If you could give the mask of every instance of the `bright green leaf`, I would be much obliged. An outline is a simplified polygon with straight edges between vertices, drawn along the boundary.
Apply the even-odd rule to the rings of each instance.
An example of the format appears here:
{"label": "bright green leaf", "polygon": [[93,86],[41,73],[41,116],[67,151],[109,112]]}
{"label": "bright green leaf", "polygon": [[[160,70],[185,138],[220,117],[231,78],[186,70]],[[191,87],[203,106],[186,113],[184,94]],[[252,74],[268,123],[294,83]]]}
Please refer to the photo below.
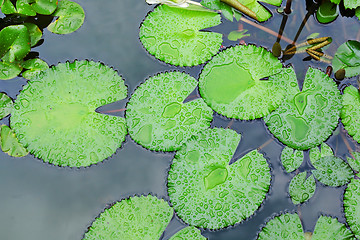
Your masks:
{"label": "bright green leaf", "polygon": [[339,13],[338,6],[335,4],[329,1],[323,1],[319,7],[316,12],[316,17],[319,22],[324,24],[329,23],[333,21],[338,17]]}
{"label": "bright green leaf", "polygon": [[358,239],[360,239],[360,180],[358,179],[352,179],[347,188],[345,191],[344,198],[344,209],[346,220],[350,227],[353,232]]}
{"label": "bright green leaf", "polygon": [[207,8],[214,10],[220,10],[222,6],[223,3],[219,0],[203,0],[199,3],[202,5]]}
{"label": "bright green leaf", "polygon": [[358,7],[355,12],[355,14],[358,18],[360,21],[360,7]]}
{"label": "bright green leaf", "polygon": [[350,85],[351,86],[346,87],[344,91],[344,93],[342,97],[342,101],[343,107],[341,111],[341,116],[342,122],[349,135],[353,137],[359,144],[360,142],[360,92],[354,86]]}
{"label": "bright green leaf", "polygon": [[253,214],[259,207],[263,201],[269,189],[271,177],[269,166],[263,155],[254,150],[244,156],[231,165],[229,163],[237,147],[241,136],[234,131],[229,129],[217,129],[208,129],[191,138],[176,154],[169,171],[168,179],[168,193],[172,204],[178,216],[186,223],[203,228],[218,229],[230,226],[240,222]]}
{"label": "bright green leaf", "polygon": [[184,8],[172,7],[165,5],[160,5],[153,10],[145,19],[141,25],[139,34],[141,42],[150,54],[163,61],[178,66],[193,66],[201,64],[207,61],[220,50],[222,40],[222,34],[211,32],[205,32],[200,30],[218,25],[222,22],[219,14],[202,8]]}
{"label": "bright green leaf", "polygon": [[320,217],[317,222],[311,240],[324,240],[329,239],[340,240],[355,240],[354,236],[350,230],[346,228],[345,224],[339,222],[337,219],[325,216],[320,216]]}
{"label": "bright green leaf", "polygon": [[353,152],[350,154],[354,157],[348,158],[347,159],[347,160],[352,169],[357,172],[360,172],[360,152]]}
{"label": "bright green leaf", "polygon": [[234,16],[237,21],[239,21],[241,19],[242,15],[238,10],[233,9],[234,13]]}
{"label": "bright green leaf", "polygon": [[12,79],[16,77],[21,73],[22,69],[22,68],[17,62],[11,63],[0,61],[0,80],[7,80]]}
{"label": "bright green leaf", "polygon": [[339,4],[341,0],[330,0],[332,3]]}
{"label": "bright green leaf", "polygon": [[339,46],[335,54],[334,58],[332,62],[334,72],[338,71],[340,69],[345,69],[346,77],[352,77],[360,74],[360,42],[354,40],[350,40]]}
{"label": "bright green leaf", "polygon": [[298,174],[291,180],[289,187],[289,192],[291,199],[294,204],[298,204],[303,203],[309,199],[314,195],[316,189],[316,185],[315,180],[313,175],[310,175],[307,179],[307,172],[303,172]]}
{"label": "bright green leaf", "polygon": [[[34,2],[32,5],[33,9],[38,13],[44,15],[49,15],[53,13],[57,7],[58,0],[33,0]],[[61,2],[67,0],[61,0],[59,4],[60,7]]]}
{"label": "bright green leaf", "polygon": [[186,239],[193,240],[206,240],[206,238],[202,236],[200,230],[199,230],[194,227],[189,226],[179,231],[168,240],[188,240]]}
{"label": "bright green leaf", "polygon": [[42,32],[38,26],[32,23],[24,23],[24,24],[27,28],[29,32],[30,36],[31,47],[35,46],[41,38],[42,36]]}
{"label": "bright green leaf", "polygon": [[344,3],[345,9],[357,9],[355,8],[360,7],[360,1],[358,0],[344,0]]}
{"label": "bright green leaf", "polygon": [[286,146],[283,150],[281,156],[281,161],[286,171],[290,173],[299,168],[303,161],[304,156],[302,151],[295,150],[291,148]]}
{"label": "bright green leaf", "polygon": [[4,93],[0,93],[0,120],[12,113],[13,105],[14,105],[12,99],[9,97]]}
{"label": "bright green leaf", "polygon": [[30,4],[32,1],[33,0],[18,0],[16,1],[16,5],[17,13],[18,13],[22,15],[29,16],[36,16],[36,12],[32,7]]}
{"label": "bright green leaf", "polygon": [[260,2],[276,6],[280,6],[282,2],[282,0],[238,0],[239,2],[248,8],[255,13],[259,21],[262,22],[268,20],[272,15],[270,12],[259,3]]}
{"label": "bright green leaf", "polygon": [[31,59],[24,62],[22,65],[25,69],[29,69],[25,71],[22,74],[23,77],[30,80],[33,79],[43,71],[47,70],[49,68],[48,64],[44,61],[40,59],[34,58],[36,59]]}
{"label": "bright green leaf", "polygon": [[300,150],[305,150],[317,146],[328,138],[332,133],[338,123],[339,115],[341,107],[341,95],[334,81],[319,69],[309,68],[305,77],[302,91],[298,91],[296,76],[295,72],[290,67],[291,71],[285,76],[283,75],[278,78],[279,81],[285,78],[290,83],[287,88],[287,97],[277,109],[267,116],[264,119],[271,133],[283,143],[292,148]]}
{"label": "bright green leaf", "polygon": [[237,31],[233,31],[229,33],[228,38],[231,41],[237,41],[242,38],[248,36],[250,36],[250,34],[246,34],[246,32],[249,30],[243,29],[245,30]]}
{"label": "bright green leaf", "polygon": [[28,155],[28,151],[19,142],[13,131],[9,127],[5,125],[1,125],[0,130],[0,144],[2,151],[13,157],[22,157]]}
{"label": "bright green leaf", "polygon": [[126,123],[124,118],[100,114],[94,111],[99,107],[125,98],[127,94],[127,89],[122,78],[112,69],[100,63],[88,61],[76,61],[72,63],[59,64],[40,74],[28,83],[17,97],[10,121],[11,126],[19,138],[20,142],[26,146],[31,153],[47,162],[60,166],[69,166],[73,167],[88,166],[99,162],[112,155],[125,139],[126,131]]}
{"label": "bright green leaf", "polygon": [[0,32],[0,58],[6,56],[6,59],[8,59],[8,62],[13,62],[16,60],[22,60],[30,51],[30,38],[29,33],[27,29],[24,25],[13,25],[4,28]]}
{"label": "bright green leaf", "polygon": [[13,14],[17,13],[15,6],[12,4],[11,0],[4,0],[4,1],[1,7],[1,12],[5,14]]}
{"label": "bright green leaf", "polygon": [[334,154],[331,148],[326,143],[322,143],[321,146],[321,153],[318,147],[311,148],[309,152],[310,159],[312,162],[316,162],[322,157],[330,156],[334,156]]}
{"label": "bright green leaf", "polygon": [[282,65],[279,60],[264,48],[251,45],[240,45],[238,46],[229,48],[214,56],[212,60],[207,63],[201,73],[199,80],[199,89],[201,95],[209,106],[217,112],[227,117],[246,120],[250,120],[263,117],[278,107],[284,98],[286,91],[284,88],[285,80],[275,79],[269,78],[269,80],[259,80],[282,71]]}
{"label": "bright green leaf", "polygon": [[0,9],[1,7],[5,0],[0,0]]}
{"label": "bright green leaf", "polygon": [[85,17],[85,13],[82,7],[78,4],[74,2],[66,0],[61,0],[58,5],[57,9],[56,10],[52,15],[52,16],[59,17],[46,28],[50,31],[57,34],[67,34],[71,33],[75,31],[81,27],[84,21]]}
{"label": "bright green leaf", "polygon": [[205,103],[201,98],[196,99],[187,103],[183,103],[186,98],[193,92],[198,83],[194,78],[184,73],[176,72],[168,72],[152,77],[136,89],[127,105],[126,116],[127,125],[129,126],[129,134],[136,142],[149,149],[159,151],[171,151],[178,150],[184,142],[185,142],[192,136],[205,129],[209,128],[212,118],[213,112]]}

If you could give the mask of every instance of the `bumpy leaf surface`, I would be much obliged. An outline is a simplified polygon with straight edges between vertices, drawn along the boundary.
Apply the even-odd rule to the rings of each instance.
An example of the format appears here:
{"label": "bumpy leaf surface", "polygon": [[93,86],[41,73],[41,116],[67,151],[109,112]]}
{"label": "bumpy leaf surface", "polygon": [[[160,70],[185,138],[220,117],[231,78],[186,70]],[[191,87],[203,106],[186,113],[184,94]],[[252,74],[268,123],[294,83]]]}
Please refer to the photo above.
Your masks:
{"label": "bumpy leaf surface", "polygon": [[302,91],[300,92],[297,86],[297,82],[295,72],[290,67],[284,76],[283,74],[280,79],[287,78],[288,85],[286,88],[288,94],[287,97],[277,109],[267,116],[264,119],[269,129],[273,135],[286,145],[299,150],[305,150],[314,147],[318,145],[327,139],[338,124],[339,115],[341,107],[341,98],[340,93],[334,81],[324,73],[317,69],[309,68],[306,74]]}
{"label": "bumpy leaf surface", "polygon": [[40,74],[40,72],[47,70],[49,68],[48,64],[44,61],[40,59],[36,58],[25,61],[22,65],[25,69],[29,69],[25,71],[22,74],[23,77],[30,80],[31,79],[35,78],[36,76]]}
{"label": "bumpy leaf surface", "polygon": [[1,61],[0,62],[0,80],[7,80],[12,79],[19,75],[21,73],[22,69],[22,67],[16,62],[12,63]]}
{"label": "bumpy leaf surface", "polygon": [[124,118],[100,114],[95,112],[98,107],[126,98],[127,90],[123,80],[114,70],[99,63],[86,61],[76,61],[72,63],[60,64],[40,74],[36,78],[29,81],[17,98],[10,122],[20,141],[35,156],[55,165],[77,167],[90,165],[99,162],[113,154],[125,139],[126,132],[126,124]]}
{"label": "bumpy leaf surface", "polygon": [[344,91],[344,93],[342,97],[342,101],[343,107],[341,111],[341,116],[342,122],[349,135],[353,137],[359,144],[360,142],[360,92],[355,87],[350,85],[351,86],[346,87]]}
{"label": "bumpy leaf surface", "polygon": [[314,195],[316,189],[316,185],[314,177],[312,175],[307,178],[306,179],[307,174],[306,172],[302,172],[295,176],[291,181],[289,187],[289,192],[291,199],[294,204],[298,204],[303,203],[309,199]]}
{"label": "bumpy leaf surface", "polygon": [[346,228],[345,224],[338,222],[338,220],[333,218],[324,216],[320,216],[320,217],[317,222],[311,240],[323,240],[327,239],[346,240],[355,240],[354,236],[349,229]]}
{"label": "bumpy leaf surface", "polygon": [[280,72],[282,68],[280,61],[264,48],[251,45],[242,45],[229,48],[215,56],[204,68],[200,76],[199,83],[199,90],[206,103],[217,112],[227,117],[248,120],[262,117],[268,114],[279,106],[284,97],[285,93],[284,84],[286,84],[286,80],[279,77],[275,79],[271,78],[268,80],[259,80]]}
{"label": "bumpy leaf surface", "polygon": [[356,172],[360,172],[360,152],[353,152],[351,153],[354,158],[350,157],[352,158],[347,158],[348,162],[352,169],[356,171]]}
{"label": "bumpy leaf surface", "polygon": [[209,129],[203,131],[188,141],[177,153],[170,168],[168,178],[168,191],[171,202],[178,216],[186,223],[203,228],[218,229],[233,225],[252,215],[259,207],[263,201],[269,189],[271,176],[269,167],[265,158],[255,150],[249,153],[231,165],[229,163],[236,149],[240,140],[240,135],[233,131],[228,129]]}
{"label": "bumpy leaf surface", "polygon": [[184,73],[176,72],[168,72],[153,76],[135,90],[127,106],[126,118],[130,136],[138,143],[149,149],[159,151],[173,151],[179,149],[183,143],[193,135],[209,127],[212,119],[213,111],[204,103],[203,99],[199,98],[186,103],[182,103],[196,87],[198,83],[194,78]]}
{"label": "bumpy leaf surface", "polygon": [[281,156],[281,161],[286,171],[290,173],[299,168],[303,161],[304,156],[302,151],[295,150],[291,148],[286,146],[283,150]]}
{"label": "bumpy leaf surface", "polygon": [[345,69],[345,76],[348,77],[352,77],[360,74],[360,42],[352,40],[350,40],[339,46],[337,50],[333,59],[332,64],[334,72],[338,71],[340,68]]}
{"label": "bumpy leaf surface", "polygon": [[350,227],[353,232],[358,239],[360,239],[360,180],[358,179],[352,179],[347,188],[344,195],[344,209],[346,220]]}
{"label": "bumpy leaf surface", "polygon": [[318,147],[311,148],[309,152],[309,156],[311,161],[313,162],[317,162],[320,158],[328,156],[334,156],[334,154],[331,148],[326,143],[322,143],[321,146],[321,153]]}
{"label": "bumpy leaf surface", "polygon": [[4,125],[3,124],[0,128],[0,144],[2,151],[13,157],[22,157],[27,155],[28,151],[24,148],[22,144],[20,144],[17,138],[14,133],[8,126]]}
{"label": "bumpy leaf surface", "polygon": [[141,26],[139,35],[142,43],[149,53],[153,55],[157,58],[167,63],[180,66],[194,66],[205,62],[218,52],[221,46],[222,40],[222,35],[218,33],[199,31],[203,29],[215,26],[221,23],[220,14],[200,8],[178,8],[165,5],[162,5],[155,8],[145,19]]}
{"label": "bumpy leaf surface", "polygon": [[190,227],[190,226],[181,230],[171,237],[169,240],[205,240],[206,238],[202,236],[200,230],[199,230],[194,227]]}
{"label": "bumpy leaf surface", "polygon": [[11,98],[9,97],[4,93],[0,93],[0,119],[2,119],[7,116],[12,112],[13,106],[13,102]]}

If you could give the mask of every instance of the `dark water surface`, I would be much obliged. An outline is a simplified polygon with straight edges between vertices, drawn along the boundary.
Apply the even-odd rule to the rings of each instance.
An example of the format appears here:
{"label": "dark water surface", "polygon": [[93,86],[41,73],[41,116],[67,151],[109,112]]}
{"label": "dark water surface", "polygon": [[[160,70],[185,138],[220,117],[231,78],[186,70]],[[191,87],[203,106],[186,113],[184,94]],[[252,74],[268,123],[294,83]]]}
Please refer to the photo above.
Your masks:
{"label": "dark water surface", "polygon": [[[135,143],[127,136],[126,142],[113,156],[103,162],[88,168],[76,169],[55,167],[31,156],[20,158],[12,158],[0,151],[0,240],[72,240],[81,239],[87,228],[99,213],[111,203],[136,194],[151,194],[167,199],[166,183],[167,171],[175,153],[157,153],[146,150]],[[176,69],[187,72],[197,78],[203,66],[188,68],[178,68],[159,62],[147,54],[138,39],[139,25],[148,12],[153,8],[147,5],[144,0],[109,0],[105,1],[89,0],[77,0],[87,13],[84,25],[77,32],[67,35],[59,36],[44,30],[44,44],[34,49],[40,53],[40,57],[52,66],[60,62],[86,59],[100,61],[116,69],[125,79],[130,93],[147,78],[159,72]],[[272,170],[272,182],[269,194],[261,207],[251,218],[236,226],[216,232],[204,231],[203,235],[212,240],[240,240],[255,239],[261,227],[270,216],[286,211],[298,211],[301,215],[305,231],[312,231],[320,214],[330,215],[338,218],[340,222],[345,222],[341,200],[345,187],[335,188],[325,187],[318,183],[315,195],[306,203],[298,207],[293,205],[287,193],[289,183],[294,174],[285,173],[279,159],[283,146],[270,135],[261,119],[256,121],[232,121],[231,128],[242,134],[242,141],[238,149],[240,155],[259,147],[268,160]],[[338,46],[347,40],[359,40],[360,22],[354,18],[348,19],[340,16],[335,22],[327,25],[320,25],[312,15],[298,40],[303,42],[310,33],[320,32],[322,36],[332,36],[334,41],[326,51],[327,54],[333,56]],[[284,32],[289,39],[294,37],[306,12],[305,1],[293,1],[294,12],[290,15]],[[243,39],[247,42],[271,48],[276,38],[245,23],[239,22],[252,36]],[[292,63],[301,83],[308,67],[313,66],[325,70],[327,64],[311,61],[304,62],[305,54],[298,54],[284,64]],[[343,158],[349,153],[341,136],[347,136],[340,123],[334,134],[327,141],[333,148],[338,156]],[[27,80],[18,78],[10,81],[0,81],[0,92],[5,92],[14,99]],[[238,24],[224,20],[222,24],[212,29],[224,34],[224,46],[237,44],[227,40],[226,35],[231,31],[238,29]],[[175,232],[185,226],[175,217],[165,232],[163,239],[167,239]],[[280,14],[275,13],[274,17],[262,25],[277,32],[282,19]],[[231,121],[215,114],[212,126],[227,127]],[[126,101],[111,105],[107,108],[122,108]],[[356,78],[346,80],[344,84],[355,84]],[[306,170],[309,166],[305,161],[300,170]],[[359,147],[348,138],[351,148]],[[8,125],[9,117],[0,122]],[[285,48],[286,42],[281,41],[281,46]],[[275,8],[269,8],[275,12]],[[307,151],[305,155],[308,161]]]}

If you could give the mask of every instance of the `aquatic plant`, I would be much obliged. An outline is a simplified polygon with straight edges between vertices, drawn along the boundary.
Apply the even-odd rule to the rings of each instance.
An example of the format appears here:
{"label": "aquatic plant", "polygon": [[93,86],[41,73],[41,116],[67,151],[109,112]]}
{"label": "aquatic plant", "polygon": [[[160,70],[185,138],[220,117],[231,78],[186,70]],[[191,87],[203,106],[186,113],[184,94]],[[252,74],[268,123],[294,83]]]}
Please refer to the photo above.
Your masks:
{"label": "aquatic plant", "polygon": [[12,112],[13,106],[14,105],[12,99],[4,93],[0,93],[0,120],[4,118],[10,114]]}
{"label": "aquatic plant", "polygon": [[360,186],[360,180],[358,179],[352,179],[344,193],[344,209],[346,220],[348,223],[351,229],[355,235],[359,240],[360,237],[360,190],[359,192]]}
{"label": "aquatic plant", "polygon": [[339,71],[340,69],[344,69],[345,71],[345,76],[347,77],[351,77],[355,76],[360,75],[360,42],[352,40],[350,40],[340,45],[335,54],[334,58],[332,62],[332,65],[335,72]]}
{"label": "aquatic plant", "polygon": [[28,155],[28,151],[24,148],[22,144],[20,144],[12,129],[5,125],[1,125],[0,128],[0,142],[1,150],[11,156],[16,157],[22,157]]}
{"label": "aquatic plant", "polygon": [[316,188],[316,184],[315,180],[314,175],[312,175],[308,176],[307,172],[301,172],[293,177],[289,185],[289,193],[293,204],[298,204],[303,203],[309,199],[314,195]]}
{"label": "aquatic plant", "polygon": [[342,101],[343,107],[341,111],[341,119],[345,129],[347,130],[348,134],[354,138],[359,144],[360,142],[360,131],[359,127],[360,121],[360,92],[354,86],[350,85],[351,86],[346,87],[342,96]]}

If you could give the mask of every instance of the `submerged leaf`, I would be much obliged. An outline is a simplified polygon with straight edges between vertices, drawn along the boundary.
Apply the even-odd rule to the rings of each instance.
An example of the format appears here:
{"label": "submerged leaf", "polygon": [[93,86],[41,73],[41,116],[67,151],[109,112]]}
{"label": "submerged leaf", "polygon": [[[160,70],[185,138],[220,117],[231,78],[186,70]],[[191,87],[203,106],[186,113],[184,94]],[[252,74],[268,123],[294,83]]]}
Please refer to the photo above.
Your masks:
{"label": "submerged leaf", "polygon": [[78,3],[67,0],[61,0],[58,5],[58,6],[56,10],[52,15],[52,16],[59,17],[47,27],[48,30],[56,34],[67,34],[71,33],[75,31],[81,27],[84,21],[85,17],[85,13],[83,9]]}
{"label": "submerged leaf", "polygon": [[309,68],[305,77],[302,91],[300,92],[297,85],[296,75],[293,69],[289,68],[285,75],[282,75],[280,79],[287,79],[288,84],[286,88],[287,93],[287,97],[277,109],[267,116],[264,119],[271,133],[282,142],[293,149],[304,150],[314,147],[318,145],[327,139],[338,124],[339,115],[341,107],[341,95],[334,81],[321,71],[313,68]]}
{"label": "submerged leaf", "polygon": [[35,156],[55,165],[76,167],[87,166],[99,162],[112,155],[125,139],[126,132],[126,124],[124,118],[99,114],[94,111],[99,107],[120,100],[126,97],[127,90],[123,79],[112,69],[99,63],[87,61],[76,61],[72,63],[59,64],[40,74],[34,79],[29,81],[17,98],[10,122],[19,139]]}
{"label": "submerged leaf", "polygon": [[24,62],[22,65],[25,69],[29,69],[28,70],[23,72],[22,75],[25,78],[30,80],[34,78],[38,75],[43,71],[47,70],[49,68],[48,64],[44,61],[40,59],[34,58],[36,59],[31,59]]}
{"label": "submerged leaf", "polygon": [[206,103],[217,112],[230,118],[244,119],[249,120],[265,116],[278,107],[283,99],[286,92],[284,88],[285,80],[269,78],[269,80],[259,80],[265,77],[281,72],[282,66],[281,62],[264,48],[251,45],[242,45],[229,48],[215,56],[212,60],[207,63],[201,73],[199,81],[199,90]]}
{"label": "submerged leaf", "polygon": [[13,107],[13,102],[11,98],[9,97],[4,93],[0,93],[0,120],[4,118],[9,115],[12,111]]}
{"label": "submerged leaf", "polygon": [[249,153],[231,165],[229,163],[237,147],[240,140],[240,135],[229,129],[207,129],[190,139],[177,153],[170,168],[168,178],[168,193],[172,204],[178,216],[186,223],[203,228],[218,229],[233,225],[240,222],[253,214],[259,207],[263,201],[269,189],[271,179],[269,166],[265,158],[255,150]]}
{"label": "submerged leaf", "polygon": [[30,51],[30,38],[28,30],[24,25],[12,25],[2,29],[0,32],[0,58],[6,58],[6,61],[12,63],[16,60],[18,61],[23,59]]}
{"label": "submerged leaf", "polygon": [[184,142],[185,142],[193,135],[209,127],[212,120],[213,111],[204,103],[203,99],[199,98],[189,102],[183,103],[186,98],[193,92],[198,83],[194,78],[184,73],[176,72],[167,72],[150,78],[138,88],[136,89],[127,105],[126,116],[127,125],[129,126],[129,135],[139,144],[149,149],[159,151],[171,151],[178,150]]}
{"label": "submerged leaf", "polygon": [[295,176],[291,181],[289,187],[289,192],[291,199],[294,204],[298,204],[303,203],[309,199],[314,195],[316,187],[315,179],[314,179],[313,175],[311,175],[307,178],[306,179],[307,173],[308,172],[302,172]]}
{"label": "submerged leaf", "polygon": [[283,150],[281,156],[281,160],[282,164],[287,172],[292,172],[300,167],[301,163],[302,165],[304,154],[303,156],[303,151],[298,151],[286,146]]}
{"label": "submerged leaf", "polygon": [[21,73],[22,69],[22,68],[17,62],[11,63],[0,61],[0,80],[7,80],[12,79],[16,77]]}
{"label": "submerged leaf", "polygon": [[13,157],[22,157],[28,155],[28,151],[24,148],[22,144],[20,144],[12,129],[5,125],[1,125],[0,130],[0,144],[2,151]]}
{"label": "submerged leaf", "polygon": [[169,240],[185,240],[189,239],[190,240],[205,240],[206,238],[202,236],[200,230],[199,230],[194,227],[189,226],[181,230],[171,237]]}
{"label": "submerged leaf", "polygon": [[359,179],[352,179],[344,193],[344,209],[346,220],[350,227],[353,232],[358,239],[360,239],[360,183]]}
{"label": "submerged leaf", "polygon": [[201,64],[208,60],[219,51],[222,41],[222,35],[218,33],[199,31],[203,29],[215,26],[221,23],[220,15],[211,11],[200,8],[184,8],[172,7],[165,5],[160,5],[151,12],[142,23],[139,34],[141,42],[150,54],[163,61],[174,65],[183,66],[193,66]]}
{"label": "submerged leaf", "polygon": [[228,38],[231,41],[237,41],[242,38],[248,36],[250,36],[250,34],[246,34],[246,32],[249,30],[243,29],[245,30],[237,31],[233,31],[229,33]]}
{"label": "submerged leaf", "polygon": [[354,171],[359,172],[360,172],[360,152],[353,152],[351,153],[354,158],[347,158],[349,164]]}
{"label": "submerged leaf", "polygon": [[341,111],[341,117],[344,128],[349,132],[347,133],[355,139],[359,144],[360,142],[360,92],[353,86],[351,85],[345,88],[344,93],[342,97],[342,101],[343,107]]}
{"label": "submerged leaf", "polygon": [[334,58],[332,62],[334,72],[336,72],[340,69],[345,69],[346,77],[352,77],[360,74],[360,42],[352,40],[350,40],[339,46],[335,54]]}

